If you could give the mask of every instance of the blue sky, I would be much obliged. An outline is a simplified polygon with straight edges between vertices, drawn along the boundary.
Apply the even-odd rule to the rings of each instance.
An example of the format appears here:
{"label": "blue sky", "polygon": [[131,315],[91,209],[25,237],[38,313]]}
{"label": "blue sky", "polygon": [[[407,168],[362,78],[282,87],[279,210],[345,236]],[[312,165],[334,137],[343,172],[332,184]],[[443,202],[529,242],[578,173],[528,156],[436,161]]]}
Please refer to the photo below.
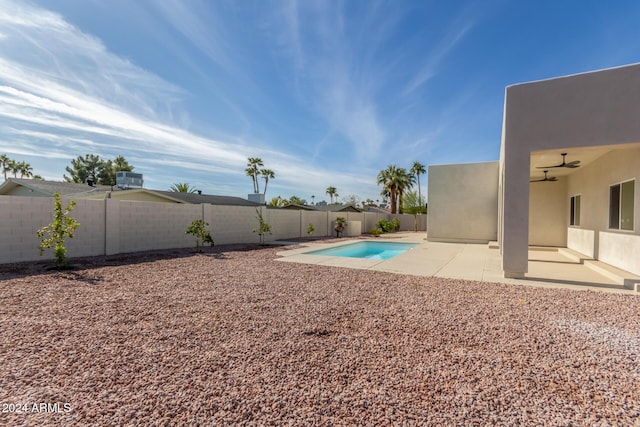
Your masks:
{"label": "blue sky", "polygon": [[[409,168],[414,160],[426,165],[497,160],[499,150],[505,87],[511,84],[640,62],[640,1],[400,1],[359,1],[85,0],[0,0],[0,152],[32,165],[36,174],[59,181],[73,157],[90,153],[109,159],[122,154],[144,175],[146,188],[166,189],[175,182],[187,182],[206,193],[245,197],[254,187],[244,172],[247,157],[261,157],[277,177],[269,182],[267,199],[280,195],[329,200],[325,188],[335,186],[341,198],[353,194],[375,200],[380,198],[375,175],[390,164]],[[428,179],[422,178],[423,194]]]}

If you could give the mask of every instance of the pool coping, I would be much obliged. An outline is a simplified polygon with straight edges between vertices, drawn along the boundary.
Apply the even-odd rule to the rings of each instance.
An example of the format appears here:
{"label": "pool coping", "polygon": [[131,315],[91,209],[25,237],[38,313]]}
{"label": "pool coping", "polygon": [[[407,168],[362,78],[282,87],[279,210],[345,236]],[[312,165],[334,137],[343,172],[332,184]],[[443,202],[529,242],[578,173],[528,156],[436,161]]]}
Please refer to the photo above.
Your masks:
{"label": "pool coping", "polygon": [[[414,263],[410,260],[415,260],[411,253],[421,247],[425,242],[423,233],[395,233],[392,235],[388,235],[382,240],[378,238],[346,238],[342,241],[328,243],[314,242],[306,242],[301,244],[302,247],[279,252],[276,254],[279,256],[278,261],[287,262],[291,262],[359,269],[366,269],[398,273],[413,274],[410,272],[406,272],[407,263]],[[416,246],[392,258],[385,260],[322,255],[311,255],[310,252],[332,248],[354,243],[366,242],[369,241],[374,242],[407,243],[416,244]]]}
{"label": "pool coping", "polygon": [[538,251],[530,251],[529,274],[523,279],[503,278],[499,251],[490,245],[483,244],[428,242],[424,233],[400,232],[385,236],[384,241],[403,243],[419,243],[415,247],[388,260],[373,260],[369,259],[318,255],[310,255],[308,252],[336,247],[351,243],[367,241],[378,241],[378,238],[346,238],[329,243],[315,242],[302,242],[300,246],[277,252],[276,262],[289,262],[368,270],[428,277],[437,277],[485,282],[502,283],[550,288],[561,288],[579,290],[594,290],[639,295],[617,284],[609,278],[571,260],[560,253],[552,250],[545,255],[548,259],[539,260]]}

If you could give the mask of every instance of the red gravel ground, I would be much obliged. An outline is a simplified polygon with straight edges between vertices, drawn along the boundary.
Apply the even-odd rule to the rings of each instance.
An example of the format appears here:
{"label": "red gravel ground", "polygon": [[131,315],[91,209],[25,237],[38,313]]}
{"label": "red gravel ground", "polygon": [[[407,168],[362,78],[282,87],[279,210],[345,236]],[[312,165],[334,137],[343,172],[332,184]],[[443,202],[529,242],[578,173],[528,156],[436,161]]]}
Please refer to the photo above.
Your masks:
{"label": "red gravel ground", "polygon": [[49,271],[41,263],[0,267],[0,405],[0,425],[529,425],[640,425],[640,297],[626,295],[549,289],[406,276],[377,272],[276,262],[276,248],[226,246],[199,255],[183,250],[108,258],[76,260],[77,269],[63,272]]}

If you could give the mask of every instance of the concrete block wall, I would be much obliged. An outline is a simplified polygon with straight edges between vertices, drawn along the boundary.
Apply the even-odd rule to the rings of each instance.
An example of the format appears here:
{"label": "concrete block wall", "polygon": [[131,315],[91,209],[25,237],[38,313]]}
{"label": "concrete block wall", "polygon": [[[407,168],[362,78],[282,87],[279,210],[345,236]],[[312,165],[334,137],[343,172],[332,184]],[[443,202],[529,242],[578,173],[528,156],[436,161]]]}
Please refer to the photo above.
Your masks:
{"label": "concrete block wall", "polygon": [[[0,226],[0,262],[4,263],[53,259],[53,249],[47,249],[41,258],[39,254],[40,241],[37,236],[37,231],[41,228],[50,224],[53,218],[53,199],[40,197],[2,196],[0,200],[0,213],[3,219]],[[71,214],[80,224],[73,238],[66,241],[67,253],[69,257],[98,255],[103,253],[105,240],[104,231],[104,205],[101,201],[79,200]],[[69,199],[62,199],[63,209],[69,204]]]}
{"label": "concrete block wall", "polygon": [[[271,235],[266,236],[265,241],[269,241],[296,238],[301,237],[301,215],[300,211],[290,210],[279,210],[262,208],[264,220],[271,225]],[[256,228],[258,226],[256,220]]]}
{"label": "concrete block wall", "polygon": [[[12,196],[5,196],[0,201],[0,210],[2,217],[0,252],[3,262],[15,262],[25,260],[36,260],[40,259],[38,247],[40,242],[36,235],[37,230],[51,222],[53,205],[51,199],[40,199],[28,197]],[[51,260],[54,256],[45,253]]]}
{"label": "concrete block wall", "polygon": [[[76,231],[73,239],[69,239],[66,245],[69,257],[104,255],[105,245],[105,205],[103,201],[97,200],[76,200],[76,206],[70,215],[80,224]],[[48,217],[44,225],[48,225],[52,219],[53,201],[49,198],[43,198],[47,202],[44,206],[44,212]],[[67,206],[68,199],[63,199],[63,208]],[[53,257],[53,251],[49,250],[51,257]]]}
{"label": "concrete block wall", "polygon": [[186,235],[185,231],[192,221],[202,218],[202,207],[198,205],[185,205],[166,203],[125,201],[121,201],[119,220],[120,239],[119,252],[121,253],[195,246],[195,239],[191,235]]}
{"label": "concrete block wall", "polygon": [[301,225],[303,234],[303,238],[307,236],[307,228],[310,223],[313,224],[314,228],[313,236],[329,236],[329,230],[327,222],[327,213],[325,212],[301,211]]}
{"label": "concrete block wall", "polygon": [[[69,257],[93,256],[195,246],[194,237],[184,233],[193,220],[202,219],[209,223],[209,228],[216,244],[249,243],[259,243],[259,236],[251,231],[258,228],[256,208],[243,206],[191,205],[109,199],[105,200],[93,200],[79,199],[72,215],[80,224],[73,239],[65,241]],[[0,260],[0,264],[4,263],[53,259],[53,251],[48,249],[43,257],[39,256],[39,240],[36,234],[38,229],[52,222],[53,197],[0,196]],[[413,215],[390,215],[370,213],[342,213],[269,209],[260,206],[264,218],[271,226],[273,234],[267,236],[266,241],[306,237],[308,223],[314,224],[314,237],[335,236],[333,225],[337,217],[346,217],[347,221],[360,222],[361,233],[366,233],[382,218],[400,217],[401,230],[414,230]],[[63,199],[63,207],[70,201]]]}
{"label": "concrete block wall", "polygon": [[378,221],[384,217],[385,217],[385,215],[374,213],[369,213],[364,216],[364,219],[362,223],[363,227],[363,233],[367,233],[372,229],[376,228],[376,225]]}
{"label": "concrete block wall", "polygon": [[256,208],[243,206],[229,206],[203,205],[204,209],[204,220],[210,224],[209,228],[216,245],[221,244],[244,243],[259,243],[259,236],[251,231],[258,228],[258,221],[256,217]]}

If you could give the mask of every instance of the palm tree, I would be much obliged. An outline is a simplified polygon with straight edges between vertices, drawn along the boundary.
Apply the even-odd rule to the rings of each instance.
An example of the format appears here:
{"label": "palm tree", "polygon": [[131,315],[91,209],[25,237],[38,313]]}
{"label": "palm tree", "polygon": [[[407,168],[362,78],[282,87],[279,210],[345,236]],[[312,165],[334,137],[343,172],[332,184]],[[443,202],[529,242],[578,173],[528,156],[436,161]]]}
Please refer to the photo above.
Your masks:
{"label": "palm tree", "polygon": [[11,160],[6,154],[2,154],[1,156],[0,154],[0,166],[4,175],[4,179],[6,180],[7,178],[6,174],[8,170],[8,165]]}
{"label": "palm tree", "polygon": [[8,163],[7,168],[8,168],[10,172],[14,174],[14,178],[17,178],[17,174],[20,170],[20,169],[17,162],[13,160],[10,160]]}
{"label": "palm tree", "polygon": [[404,191],[410,189],[414,185],[415,181],[415,177],[407,172],[405,168],[400,168],[397,170],[396,183],[396,188],[398,200],[397,205],[399,214],[403,213],[402,205],[403,203],[403,195]]}
{"label": "palm tree", "polygon": [[328,186],[325,193],[329,195],[331,199],[331,203],[333,203],[333,199],[335,195],[337,198],[337,190],[335,187],[331,186]]}
{"label": "palm tree", "polygon": [[169,191],[173,192],[188,193],[195,193],[197,190],[193,187],[189,186],[191,185],[187,183],[174,183],[169,189]]}
{"label": "palm tree", "polygon": [[390,209],[392,214],[396,214],[396,200],[397,202],[396,189],[397,191],[396,182],[397,172],[398,168],[394,165],[389,165],[387,168],[379,172],[377,176],[377,184],[383,186],[383,189],[381,193],[384,197],[390,197]]}
{"label": "palm tree", "polygon": [[260,172],[261,176],[265,179],[264,194],[266,194],[267,187],[269,180],[270,179],[274,179],[275,175],[273,171],[269,169],[261,169]]}
{"label": "palm tree", "polygon": [[421,196],[420,175],[426,173],[426,170],[424,165],[417,161],[414,161],[410,171],[411,175],[415,176],[417,178],[418,192],[418,200],[421,205],[423,205]]}
{"label": "palm tree", "polygon": [[28,178],[33,176],[33,170],[30,164],[27,163],[22,161],[17,163],[18,171],[21,175],[21,179],[22,178],[26,176]]}
{"label": "palm tree", "polygon": [[253,182],[254,186],[254,193],[259,193],[259,183],[258,181],[259,167],[263,166],[263,162],[261,158],[255,157],[255,158],[249,156],[247,164],[247,168],[245,169],[246,175],[252,177]]}
{"label": "palm tree", "polygon": [[404,191],[412,187],[414,183],[414,177],[407,172],[405,168],[399,168],[395,165],[391,165],[386,169],[381,171],[377,177],[377,185],[383,185],[383,189],[381,195],[390,197],[390,208],[392,214],[398,213],[402,213],[402,196]]}

